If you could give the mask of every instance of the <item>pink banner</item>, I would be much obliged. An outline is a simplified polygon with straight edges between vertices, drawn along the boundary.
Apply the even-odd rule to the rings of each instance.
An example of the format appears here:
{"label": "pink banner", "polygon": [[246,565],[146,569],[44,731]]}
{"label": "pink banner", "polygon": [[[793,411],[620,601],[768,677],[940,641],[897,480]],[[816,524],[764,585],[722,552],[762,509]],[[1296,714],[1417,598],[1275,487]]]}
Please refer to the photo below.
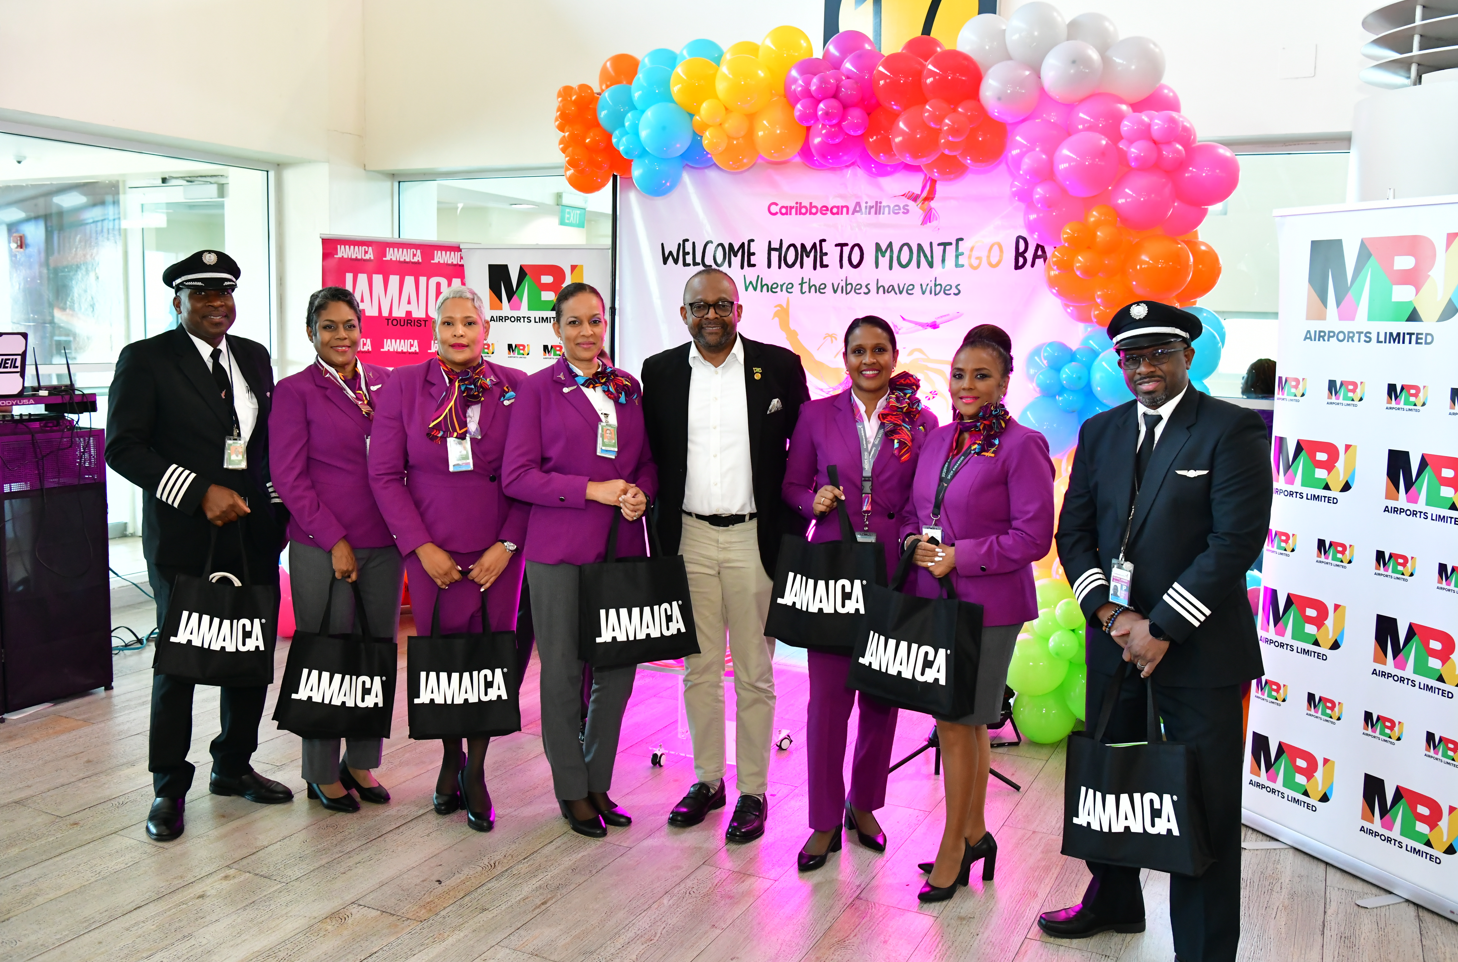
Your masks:
{"label": "pink banner", "polygon": [[383,367],[394,367],[417,362],[435,354],[432,336],[432,312],[436,300],[447,287],[465,283],[461,245],[396,240],[325,236],[323,240],[322,285],[343,287],[355,293],[363,314],[360,359]]}

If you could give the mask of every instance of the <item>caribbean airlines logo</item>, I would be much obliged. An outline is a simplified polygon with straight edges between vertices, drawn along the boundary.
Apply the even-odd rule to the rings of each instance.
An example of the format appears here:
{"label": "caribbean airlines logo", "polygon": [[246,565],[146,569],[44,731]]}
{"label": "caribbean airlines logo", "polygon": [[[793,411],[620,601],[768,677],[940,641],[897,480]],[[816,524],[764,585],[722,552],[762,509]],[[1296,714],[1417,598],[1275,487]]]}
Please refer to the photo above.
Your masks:
{"label": "caribbean airlines logo", "polygon": [[565,268],[557,265],[541,264],[520,264],[513,277],[511,264],[489,264],[488,269],[488,284],[489,310],[496,311],[550,312],[554,309],[556,296],[566,284],[583,282],[583,265],[569,265]]}
{"label": "caribbean airlines logo", "polygon": [[1432,276],[1438,259],[1437,246],[1428,235],[1403,235],[1355,239],[1355,258],[1349,271],[1347,264],[1347,246],[1343,239],[1312,240],[1310,250],[1306,320],[1316,321],[1437,322],[1450,320],[1458,311],[1453,295],[1458,284],[1458,233],[1446,234],[1444,278]]}
{"label": "caribbean airlines logo", "polygon": [[1359,828],[1363,833],[1402,848],[1412,854],[1435,862],[1434,853],[1453,856],[1455,838],[1458,834],[1458,806],[1446,805],[1437,798],[1402,784],[1396,784],[1390,795],[1384,777],[1365,772],[1362,794],[1361,819],[1364,824]]}
{"label": "caribbean airlines logo", "polygon": [[1353,444],[1340,445],[1332,442],[1312,439],[1299,439],[1277,436],[1273,439],[1272,458],[1273,479],[1277,485],[1293,486],[1316,492],[1342,493],[1350,490],[1354,481],[1357,458],[1357,446]]}
{"label": "caribbean airlines logo", "polygon": [[1367,736],[1389,744],[1394,744],[1402,739],[1404,730],[1404,723],[1391,717],[1368,711],[1363,711],[1363,734]]}
{"label": "caribbean airlines logo", "polygon": [[1256,678],[1252,684],[1252,695],[1265,702],[1284,704],[1287,700],[1290,686],[1268,678]]}
{"label": "caribbean airlines logo", "polygon": [[1452,700],[1454,696],[1452,689],[1458,686],[1458,661],[1454,658],[1458,645],[1452,634],[1439,628],[1410,621],[1405,626],[1395,617],[1379,614],[1376,616],[1373,663],[1378,666],[1391,666],[1396,672],[1373,668],[1373,675]]}
{"label": "caribbean airlines logo", "polygon": [[1375,553],[1375,573],[1380,576],[1402,581],[1408,581],[1416,572],[1417,560],[1415,556],[1392,552],[1387,552],[1379,549]]}
{"label": "caribbean airlines logo", "polygon": [[1263,638],[1269,644],[1305,654],[1305,650],[1281,643],[1280,639],[1287,639],[1302,646],[1309,646],[1331,651],[1339,650],[1344,639],[1346,605],[1328,603],[1312,597],[1290,592],[1283,595],[1277,587],[1263,585],[1260,619],[1260,630],[1275,638]]}
{"label": "caribbean airlines logo", "polygon": [[1419,412],[1428,404],[1429,394],[1427,385],[1388,383],[1386,390],[1386,407],[1390,410],[1398,410]]}
{"label": "caribbean airlines logo", "polygon": [[1298,400],[1306,395],[1307,388],[1307,378],[1286,377],[1277,375],[1277,396],[1284,399]]}
{"label": "caribbean airlines logo", "polygon": [[1335,724],[1341,720],[1344,714],[1344,704],[1336,699],[1313,692],[1308,692],[1307,698],[1306,715],[1321,720],[1330,724]]}
{"label": "caribbean airlines logo", "polygon": [[1426,731],[1425,736],[1424,757],[1458,769],[1458,738],[1451,737],[1430,731]]}
{"label": "caribbean airlines logo", "polygon": [[1343,406],[1356,406],[1365,398],[1365,382],[1348,380],[1332,379],[1328,381],[1327,398],[1328,403],[1334,403]]}
{"label": "caribbean airlines logo", "polygon": [[1287,555],[1291,554],[1295,551],[1297,543],[1297,534],[1293,532],[1286,532],[1268,528],[1267,549],[1278,554]]}
{"label": "caribbean airlines logo", "polygon": [[[1317,806],[1311,802],[1324,803],[1331,801],[1336,763],[1328,758],[1320,758],[1314,753],[1284,740],[1277,740],[1273,749],[1271,736],[1252,730],[1250,748],[1250,784],[1254,787],[1283,797],[1311,811],[1317,811]],[[1273,791],[1269,786],[1279,788],[1281,792]]]}
{"label": "caribbean airlines logo", "polygon": [[1441,591],[1458,594],[1458,564],[1451,564],[1439,562],[1437,566],[1437,572],[1436,587]]}
{"label": "caribbean airlines logo", "polygon": [[1458,496],[1458,456],[1420,453],[1414,470],[1412,452],[1389,448],[1387,461],[1385,497],[1387,501],[1400,502],[1445,511],[1455,511],[1455,500]]}
{"label": "caribbean airlines logo", "polygon": [[1322,539],[1318,539],[1316,550],[1316,560],[1320,563],[1342,568],[1350,567],[1355,557],[1355,545],[1349,542]]}

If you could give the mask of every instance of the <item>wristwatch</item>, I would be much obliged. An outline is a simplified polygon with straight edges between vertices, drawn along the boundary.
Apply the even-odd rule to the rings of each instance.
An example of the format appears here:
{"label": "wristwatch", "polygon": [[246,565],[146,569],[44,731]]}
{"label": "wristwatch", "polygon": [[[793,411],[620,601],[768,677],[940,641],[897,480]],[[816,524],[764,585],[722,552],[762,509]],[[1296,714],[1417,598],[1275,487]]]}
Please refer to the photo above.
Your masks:
{"label": "wristwatch", "polygon": [[512,542],[504,540],[500,542],[509,552],[514,553],[518,550],[518,546]]}
{"label": "wristwatch", "polygon": [[1154,638],[1158,640],[1171,640],[1161,627],[1157,623],[1150,621],[1148,627],[1149,634]]}

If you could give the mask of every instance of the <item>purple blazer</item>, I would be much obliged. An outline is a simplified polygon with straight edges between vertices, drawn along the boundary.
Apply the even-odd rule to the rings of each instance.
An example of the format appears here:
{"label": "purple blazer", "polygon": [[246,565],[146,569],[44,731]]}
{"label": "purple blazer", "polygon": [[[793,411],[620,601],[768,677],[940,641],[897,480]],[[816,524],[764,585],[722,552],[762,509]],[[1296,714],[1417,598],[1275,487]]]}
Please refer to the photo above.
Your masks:
{"label": "purple blazer", "polygon": [[[807,519],[816,522],[809,539],[813,544],[837,540],[842,536],[835,512],[816,520],[812,509],[816,490],[829,483],[827,466],[836,465],[854,528],[861,531],[864,523],[861,506],[862,465],[854,405],[859,404],[850,388],[837,395],[803,404],[790,444],[782,492],[783,500]],[[911,425],[912,449],[909,459],[901,462],[889,440],[884,440],[872,465],[872,509],[870,529],[885,548],[889,574],[896,569],[901,530],[911,525],[910,492],[918,459],[939,423],[934,413],[924,407]]]}
{"label": "purple blazer", "polygon": [[[585,499],[587,482],[623,479],[638,486],[651,501],[657,493],[657,474],[647,440],[640,398],[617,406],[619,452],[615,459],[596,455],[598,412],[575,382],[575,372],[564,358],[553,365],[528,376],[521,387],[508,437],[505,470],[506,493],[531,505],[525,549],[525,560],[545,564],[587,564],[603,560],[610,526],[619,509]],[[642,523],[623,522],[619,534],[618,556],[642,556],[647,553]]]}
{"label": "purple blazer", "polygon": [[[291,514],[286,535],[292,540],[328,551],[343,538],[355,548],[393,547],[395,541],[369,490],[361,490],[361,480],[367,477],[367,453],[373,422],[313,363],[306,369],[277,382],[270,419],[269,454],[274,488]],[[372,396],[390,381],[390,370],[359,362],[358,368]]]}
{"label": "purple blazer", "polygon": [[485,362],[486,376],[495,379],[481,403],[479,438],[471,440],[473,471],[450,473],[445,442],[433,442],[427,435],[428,424],[444,399],[446,380],[435,357],[424,362],[395,369],[392,379],[376,400],[375,426],[369,456],[370,484],[382,514],[403,555],[430,541],[450,553],[480,553],[498,541],[509,541],[520,546],[526,535],[527,506],[509,499],[502,486],[502,464],[508,430],[517,401],[507,395],[520,389],[526,374],[515,369]]}
{"label": "purple blazer", "polygon": [[[983,605],[985,626],[1014,625],[1037,618],[1037,608],[1032,563],[1049,553],[1054,530],[1054,471],[1044,436],[1010,419],[994,456],[971,458],[960,470],[946,491],[940,521],[944,542],[956,546],[956,565],[951,577],[959,599]],[[939,475],[950,450],[956,428],[948,424],[931,434],[919,461],[912,489],[912,520],[901,532],[903,538],[929,524]],[[925,569],[916,567],[914,587],[908,578],[908,591],[923,597],[936,597],[940,587]]]}

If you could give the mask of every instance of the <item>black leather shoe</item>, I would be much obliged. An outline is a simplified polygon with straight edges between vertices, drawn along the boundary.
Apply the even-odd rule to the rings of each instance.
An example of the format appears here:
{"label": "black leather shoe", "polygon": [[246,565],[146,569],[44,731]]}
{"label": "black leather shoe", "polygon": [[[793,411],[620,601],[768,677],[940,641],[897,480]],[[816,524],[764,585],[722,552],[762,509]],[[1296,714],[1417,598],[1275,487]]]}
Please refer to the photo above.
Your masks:
{"label": "black leather shoe", "polygon": [[668,820],[669,825],[684,827],[700,824],[710,811],[722,808],[726,805],[726,793],[722,778],[717,787],[712,787],[702,782],[697,782],[672,810]]}
{"label": "black leather shoe", "polygon": [[466,793],[464,779],[465,771],[460,770],[457,777],[462,807],[466,807],[468,827],[480,832],[491,832],[494,828],[495,812],[488,790],[485,810],[480,812],[472,811],[469,806],[469,798]]}
{"label": "black leather shoe", "polygon": [[1071,939],[1086,938],[1105,931],[1124,933],[1141,933],[1145,931],[1145,922],[1144,918],[1119,920],[1100,916],[1091,909],[1080,903],[1064,909],[1042,913],[1038,920],[1038,926],[1044,933],[1057,938]]}
{"label": "black leather shoe", "polygon": [[592,838],[604,838],[607,834],[607,829],[601,815],[596,815],[587,820],[578,820],[572,813],[566,801],[559,799],[559,806],[564,819],[568,820],[573,831],[584,836]]}
{"label": "black leather shoe", "polygon": [[606,806],[599,804],[590,792],[587,799],[597,811],[605,824],[614,827],[629,827],[632,823],[632,817],[628,812],[614,803],[604,793],[603,797],[608,802]]}
{"label": "black leather shoe", "polygon": [[150,809],[146,824],[147,835],[154,840],[161,842],[173,841],[184,833],[184,814],[185,800],[162,797],[156,797]]}
{"label": "black leather shoe", "polygon": [[250,801],[262,804],[277,804],[289,802],[293,799],[293,791],[281,783],[265,777],[250,769],[249,773],[237,778],[232,778],[213,773],[210,778],[209,791],[213,794],[223,796],[241,796]]}
{"label": "black leather shoe", "polygon": [[433,793],[433,807],[435,812],[440,815],[449,815],[460,809],[462,800],[460,793],[456,791],[448,795],[442,795],[438,793]]}
{"label": "black leather shoe", "polygon": [[[986,832],[975,846],[969,846],[972,856],[968,868],[958,880],[959,885],[967,886],[970,881],[970,864],[983,859],[983,881],[992,881],[995,873],[997,850],[995,839],[990,832]],[[917,867],[924,873],[929,875],[933,868],[934,862],[920,862]]]}
{"label": "black leather shoe", "polygon": [[846,801],[845,826],[847,830],[854,830],[858,841],[862,846],[877,852],[885,852],[887,841],[884,831],[880,832],[874,836],[862,832],[856,819],[849,801]]}
{"label": "black leather shoe", "polygon": [[323,793],[315,783],[306,783],[306,794],[309,799],[317,799],[326,810],[349,813],[358,812],[360,808],[359,802],[346,790],[344,795],[336,798],[332,798]]}
{"label": "black leather shoe", "polygon": [[763,796],[742,794],[737,802],[735,810],[725,834],[726,842],[743,843],[755,840],[764,834],[767,812],[767,801]]}
{"label": "black leather shoe", "polygon": [[968,885],[970,873],[970,866],[973,860],[974,847],[964,841],[964,853],[958,873],[952,884],[945,887],[937,887],[932,885],[929,880],[924,884],[918,894],[918,901],[925,903],[944,901],[950,899],[959,885],[964,886]]}
{"label": "black leather shoe", "polygon": [[345,763],[341,762],[339,769],[339,776],[341,784],[347,789],[351,789],[358,793],[360,799],[375,804],[383,804],[389,802],[391,797],[388,791],[381,785],[370,786],[362,784],[354,777]]}
{"label": "black leather shoe", "polygon": [[803,848],[797,853],[797,867],[800,872],[814,871],[824,866],[830,853],[839,852],[842,848],[842,837],[840,831],[835,831],[824,854],[814,855],[805,852]]}

